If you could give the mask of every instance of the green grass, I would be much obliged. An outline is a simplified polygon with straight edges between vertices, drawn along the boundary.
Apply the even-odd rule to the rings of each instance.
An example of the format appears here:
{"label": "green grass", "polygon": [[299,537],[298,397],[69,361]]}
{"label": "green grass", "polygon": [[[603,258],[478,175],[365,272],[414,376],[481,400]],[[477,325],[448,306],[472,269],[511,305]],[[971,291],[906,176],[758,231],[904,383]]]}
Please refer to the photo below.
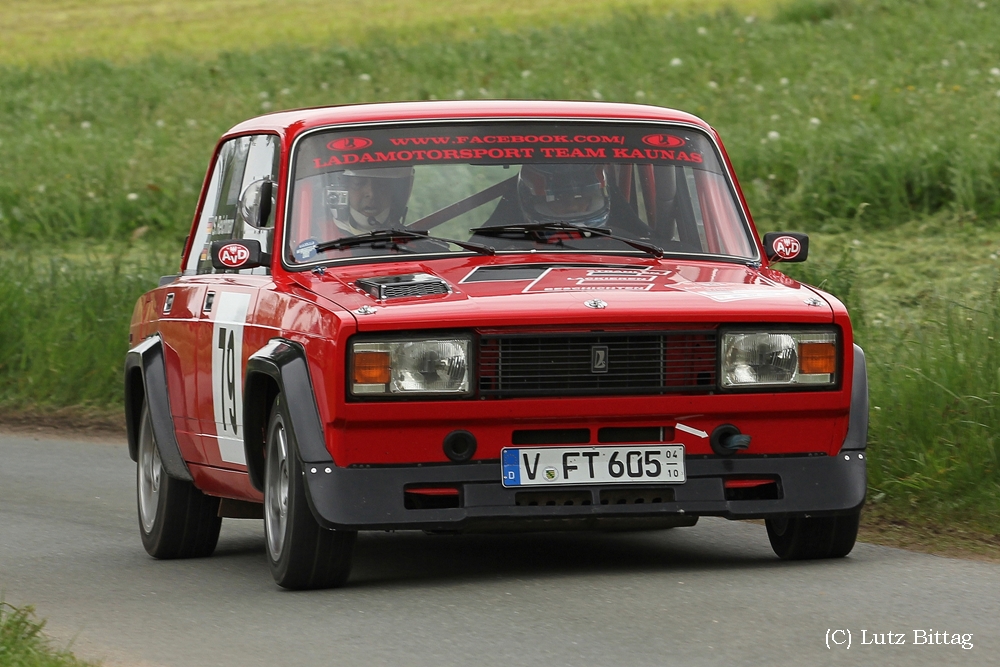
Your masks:
{"label": "green grass", "polygon": [[46,622],[38,620],[32,607],[28,606],[19,608],[0,601],[0,667],[92,667],[94,663],[84,662],[74,657],[70,652],[54,648],[42,632]]}
{"label": "green grass", "polygon": [[[88,57],[123,62],[155,54],[170,53],[209,57],[223,50],[248,52],[283,43],[319,48],[330,44],[355,45],[372,36],[382,39],[390,32],[392,41],[425,42],[429,33],[453,39],[468,37],[471,29],[492,25],[507,28],[533,24],[596,22],[618,8],[641,6],[657,12],[711,11],[730,3],[726,0],[504,0],[344,0],[172,0],[163,3],[146,0],[5,0],[0,19],[0,63],[26,65],[44,64]],[[767,15],[779,0],[739,0],[742,12]]]}
{"label": "green grass", "polygon": [[159,276],[174,272],[178,263],[175,252],[165,254],[151,247],[129,249],[123,245],[78,248],[71,252],[46,252],[26,266],[24,258],[29,253],[0,253],[0,333],[0,405],[8,409],[27,408],[53,409],[66,406],[97,409],[117,407],[123,404],[122,373],[124,356],[128,348],[128,327],[134,304],[140,295],[156,285]]}

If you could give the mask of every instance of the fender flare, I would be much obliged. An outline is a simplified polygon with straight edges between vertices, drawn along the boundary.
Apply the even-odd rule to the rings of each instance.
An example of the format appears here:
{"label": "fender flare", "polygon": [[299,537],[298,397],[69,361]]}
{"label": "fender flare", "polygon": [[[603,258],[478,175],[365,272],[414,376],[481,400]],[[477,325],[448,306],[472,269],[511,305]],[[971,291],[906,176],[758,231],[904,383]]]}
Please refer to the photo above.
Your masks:
{"label": "fender flare", "polygon": [[161,463],[166,474],[173,478],[191,482],[192,476],[180,452],[176,437],[168,393],[162,343],[159,335],[153,335],[128,351],[126,355],[124,370],[125,412],[129,454],[133,461],[138,461],[138,442],[143,399],[147,403],[155,442],[160,454]]}
{"label": "fender flare", "polygon": [[333,463],[333,459],[326,448],[324,430],[319,414],[304,348],[300,343],[275,337],[249,358],[246,366],[244,386],[244,444],[249,478],[255,488],[263,492],[264,472],[264,447],[271,403],[277,392],[285,396],[290,424],[303,463]]}
{"label": "fender flare", "polygon": [[848,431],[841,450],[866,450],[869,421],[869,400],[868,385],[865,355],[861,347],[854,344],[854,365],[849,423]]}

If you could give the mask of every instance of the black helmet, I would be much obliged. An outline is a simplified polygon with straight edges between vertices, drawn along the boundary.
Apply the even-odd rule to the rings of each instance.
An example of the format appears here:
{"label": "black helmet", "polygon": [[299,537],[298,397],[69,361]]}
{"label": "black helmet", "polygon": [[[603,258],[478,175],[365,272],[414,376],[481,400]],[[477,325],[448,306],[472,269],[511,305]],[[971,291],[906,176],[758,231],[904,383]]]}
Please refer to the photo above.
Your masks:
{"label": "black helmet", "polygon": [[528,222],[563,222],[598,227],[606,224],[610,213],[610,205],[605,168],[601,165],[585,164],[525,164],[521,168],[518,178],[518,199],[523,214]]}

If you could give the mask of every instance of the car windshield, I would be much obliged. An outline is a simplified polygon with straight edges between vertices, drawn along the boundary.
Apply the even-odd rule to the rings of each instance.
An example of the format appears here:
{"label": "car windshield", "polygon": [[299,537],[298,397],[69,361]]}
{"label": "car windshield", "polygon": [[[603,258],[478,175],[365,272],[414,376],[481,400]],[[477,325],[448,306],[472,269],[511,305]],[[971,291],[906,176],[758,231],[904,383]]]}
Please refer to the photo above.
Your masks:
{"label": "car windshield", "polygon": [[[480,244],[499,254],[533,252],[627,254],[659,253],[755,259],[757,252],[720,159],[708,137],[695,129],[670,125],[569,123],[416,125],[312,133],[298,142],[294,156],[291,204],[285,226],[285,261],[292,266],[370,257],[475,252],[452,241]],[[396,229],[420,234],[386,234]],[[350,243],[330,243],[352,237]]]}

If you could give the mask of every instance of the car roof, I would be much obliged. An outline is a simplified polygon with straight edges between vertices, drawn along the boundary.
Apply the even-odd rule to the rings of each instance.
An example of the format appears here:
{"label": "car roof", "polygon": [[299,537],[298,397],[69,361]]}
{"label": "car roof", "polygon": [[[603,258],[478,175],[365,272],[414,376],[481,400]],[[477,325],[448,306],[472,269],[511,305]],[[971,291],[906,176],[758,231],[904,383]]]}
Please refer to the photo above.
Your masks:
{"label": "car roof", "polygon": [[681,122],[695,125],[709,131],[709,125],[699,118],[685,112],[658,106],[601,102],[558,101],[474,100],[464,101],[440,101],[358,104],[309,108],[276,112],[243,121],[227,132],[226,136],[254,133],[275,132],[289,139],[307,130],[332,125],[397,121],[488,119],[495,120],[541,119],[606,120],[640,120],[664,122]]}

